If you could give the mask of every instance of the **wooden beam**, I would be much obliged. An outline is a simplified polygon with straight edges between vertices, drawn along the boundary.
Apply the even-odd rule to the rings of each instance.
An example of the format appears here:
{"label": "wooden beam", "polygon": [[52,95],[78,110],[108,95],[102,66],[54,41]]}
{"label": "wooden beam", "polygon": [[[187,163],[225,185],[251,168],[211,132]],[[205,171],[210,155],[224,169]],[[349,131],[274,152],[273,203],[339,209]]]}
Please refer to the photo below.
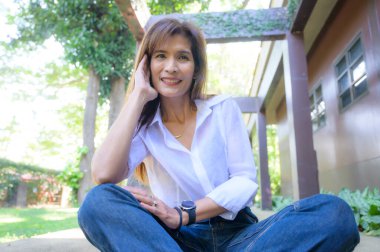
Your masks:
{"label": "wooden beam", "polygon": [[149,10],[146,6],[145,2],[138,0],[115,0],[120,12],[127,24],[129,29],[135,38],[137,42],[141,41],[144,35],[144,27],[150,16]]}
{"label": "wooden beam", "polygon": [[226,12],[215,12],[192,14],[175,14],[152,16],[149,20],[147,26],[148,27],[159,20],[163,18],[171,17],[185,21],[190,21],[202,29],[205,35],[207,43],[226,43],[231,42],[254,41],[273,40],[284,39],[288,25],[288,17],[286,8],[269,8],[271,9],[247,10],[242,10]]}
{"label": "wooden beam", "polygon": [[234,97],[233,99],[236,101],[242,113],[258,113],[260,110],[260,103],[258,98],[256,97]]}
{"label": "wooden beam", "polygon": [[115,0],[116,3],[130,30],[137,41],[141,41],[144,35],[145,30],[154,23],[163,18],[168,17],[176,18],[181,20],[193,22],[203,30],[207,43],[224,43],[233,42],[252,41],[275,40],[284,39],[289,23],[287,8],[276,8],[253,10],[241,10],[226,12],[214,12],[191,14],[175,14],[151,16],[144,0]]}
{"label": "wooden beam", "polygon": [[308,21],[315,6],[317,2],[317,0],[302,0],[297,9],[295,16],[291,25],[291,29],[290,29],[292,33],[297,32],[303,32]]}

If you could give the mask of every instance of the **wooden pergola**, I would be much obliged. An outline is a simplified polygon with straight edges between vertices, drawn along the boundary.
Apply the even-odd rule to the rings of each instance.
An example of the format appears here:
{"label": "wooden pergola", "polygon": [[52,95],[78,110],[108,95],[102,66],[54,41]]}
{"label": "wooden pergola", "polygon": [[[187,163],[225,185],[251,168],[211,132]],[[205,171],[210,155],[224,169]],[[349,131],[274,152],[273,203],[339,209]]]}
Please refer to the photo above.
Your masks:
{"label": "wooden pergola", "polygon": [[[285,79],[285,94],[288,111],[289,130],[289,140],[291,147],[295,150],[290,157],[294,165],[293,172],[296,176],[293,187],[296,191],[296,198],[302,198],[319,193],[318,171],[316,155],[314,150],[312,129],[309,105],[307,63],[304,47],[303,34],[305,27],[316,4],[317,0],[290,0],[287,8],[274,8],[254,10],[242,10],[226,12],[216,12],[192,14],[175,14],[154,16],[150,14],[144,0],[115,0],[121,13],[138,44],[142,40],[146,28],[158,20],[165,17],[172,17],[193,22],[203,30],[207,43],[222,43],[248,41],[284,40],[287,42],[282,55],[278,55],[283,61],[283,71]],[[271,209],[272,204],[271,197],[270,181],[268,167],[265,103],[266,96],[271,87],[267,87],[264,92],[260,92],[257,97],[245,97],[237,99],[243,112],[256,113],[255,122],[259,145],[259,156],[260,184],[262,196],[262,209]],[[274,74],[274,80],[278,74]]]}

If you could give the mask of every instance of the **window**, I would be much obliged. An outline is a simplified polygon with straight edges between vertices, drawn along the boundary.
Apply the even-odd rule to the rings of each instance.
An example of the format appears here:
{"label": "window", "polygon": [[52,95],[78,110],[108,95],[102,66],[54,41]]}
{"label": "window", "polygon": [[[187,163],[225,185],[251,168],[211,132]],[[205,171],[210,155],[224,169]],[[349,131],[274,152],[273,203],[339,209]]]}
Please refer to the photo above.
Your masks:
{"label": "window", "polygon": [[310,105],[310,109],[312,124],[313,131],[317,130],[326,124],[326,114],[325,103],[323,99],[322,92],[322,86],[320,83],[312,92],[309,97]]}
{"label": "window", "polygon": [[339,92],[339,104],[341,109],[345,108],[358,98],[362,96],[368,89],[366,69],[366,65],[364,60],[364,56],[362,44],[359,37],[349,48],[345,53],[343,57],[339,60],[335,67]]}

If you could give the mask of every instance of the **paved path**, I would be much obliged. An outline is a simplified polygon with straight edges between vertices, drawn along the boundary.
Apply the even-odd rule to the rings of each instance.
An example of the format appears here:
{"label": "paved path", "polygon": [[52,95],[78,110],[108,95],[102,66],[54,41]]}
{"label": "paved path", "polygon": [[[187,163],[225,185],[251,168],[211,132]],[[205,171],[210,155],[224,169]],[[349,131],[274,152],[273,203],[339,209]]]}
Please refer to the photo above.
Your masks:
{"label": "paved path", "polygon": [[79,229],[72,229],[55,232],[42,235],[35,236],[31,238],[5,243],[0,244],[0,251],[5,252],[71,252],[95,252],[99,251],[88,242],[84,236],[81,230]]}
{"label": "paved path", "polygon": [[[83,252],[81,251],[90,252],[99,251],[87,241],[80,229],[70,229],[66,230],[37,236],[31,238],[7,243],[0,244],[0,251],[5,252],[22,252],[26,251],[31,252]],[[380,237],[372,237],[361,235],[361,243],[356,248],[354,252],[375,252],[380,251]],[[255,209],[255,213],[261,220],[264,219],[272,214],[272,212]]]}

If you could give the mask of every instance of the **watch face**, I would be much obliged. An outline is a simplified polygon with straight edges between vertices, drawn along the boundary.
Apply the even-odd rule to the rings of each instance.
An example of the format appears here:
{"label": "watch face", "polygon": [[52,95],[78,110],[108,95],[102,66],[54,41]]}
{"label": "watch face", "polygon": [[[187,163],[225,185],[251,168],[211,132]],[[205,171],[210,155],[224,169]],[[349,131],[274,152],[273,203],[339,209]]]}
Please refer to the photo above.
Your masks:
{"label": "watch face", "polygon": [[189,200],[184,200],[183,202],[182,200],[181,207],[184,209],[190,209],[195,208],[195,203],[193,201]]}

